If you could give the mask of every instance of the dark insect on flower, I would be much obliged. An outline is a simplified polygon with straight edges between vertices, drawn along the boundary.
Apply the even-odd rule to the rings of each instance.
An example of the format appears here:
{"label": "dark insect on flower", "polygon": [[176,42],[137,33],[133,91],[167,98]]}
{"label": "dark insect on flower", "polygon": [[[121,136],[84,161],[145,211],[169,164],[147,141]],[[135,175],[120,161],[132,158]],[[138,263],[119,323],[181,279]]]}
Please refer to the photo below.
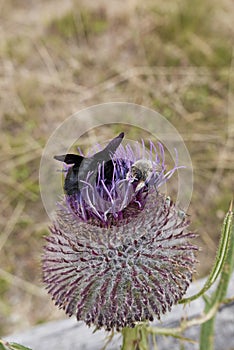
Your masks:
{"label": "dark insect on flower", "polygon": [[43,278],[49,292],[57,305],[69,315],[76,315],[77,320],[83,320],[86,324],[109,330],[114,329],[119,330],[124,327],[134,327],[138,321],[152,321],[155,315],[159,320],[163,313],[170,310],[172,305],[182,298],[191,281],[196,261],[195,254],[197,248],[189,241],[196,235],[188,230],[189,221],[185,215],[181,215],[171,200],[158,192],[160,185],[169,179],[178,166],[165,173],[164,149],[159,143],[159,153],[151,141],[150,150],[146,150],[143,142],[141,147],[137,143],[134,150],[129,144],[125,147],[121,145],[110,155],[113,166],[111,178],[106,179],[105,162],[97,165],[95,180],[90,182],[88,172],[79,191],[67,196],[60,204],[44,250],[43,263]]}
{"label": "dark insect on flower", "polygon": [[[80,155],[73,154],[69,154],[57,156],[54,156],[54,159],[61,161],[69,165],[73,164],[73,166],[69,168],[65,179],[64,188],[65,192],[69,195],[71,195],[79,192],[82,180],[86,179],[88,173],[92,173],[96,179],[97,168],[100,164],[104,163],[104,173],[105,179],[111,179],[113,174],[114,166],[111,158],[118,147],[122,141],[125,133],[120,133],[117,137],[112,140],[103,150],[93,155],[92,157],[86,158]],[[91,181],[91,178],[88,179]]]}

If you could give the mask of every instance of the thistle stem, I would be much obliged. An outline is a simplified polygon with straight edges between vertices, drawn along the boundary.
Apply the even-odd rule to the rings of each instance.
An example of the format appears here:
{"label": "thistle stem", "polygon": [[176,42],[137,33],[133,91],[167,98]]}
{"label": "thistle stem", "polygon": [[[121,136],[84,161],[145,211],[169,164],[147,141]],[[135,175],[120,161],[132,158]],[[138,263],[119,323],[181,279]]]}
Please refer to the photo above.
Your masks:
{"label": "thistle stem", "polygon": [[133,328],[125,327],[122,331],[123,340],[121,350],[148,350],[149,348],[147,325],[148,324],[142,324]]}

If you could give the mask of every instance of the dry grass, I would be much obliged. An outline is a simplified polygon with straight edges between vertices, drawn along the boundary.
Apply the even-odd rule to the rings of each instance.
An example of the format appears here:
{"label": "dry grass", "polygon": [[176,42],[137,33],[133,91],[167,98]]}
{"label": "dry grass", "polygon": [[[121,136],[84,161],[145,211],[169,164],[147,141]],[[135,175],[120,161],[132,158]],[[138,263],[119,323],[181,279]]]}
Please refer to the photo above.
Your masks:
{"label": "dry grass", "polygon": [[[201,261],[199,272],[200,277],[208,272],[215,253],[222,219],[233,193],[234,139],[233,101],[234,67],[232,55],[234,6],[232,0],[212,1],[197,0],[192,2],[184,0],[162,2],[152,1],[127,0],[121,8],[115,1],[100,1],[95,5],[93,1],[60,1],[58,6],[56,1],[22,2],[18,0],[1,0],[0,5],[0,73],[1,119],[0,156],[2,167],[0,178],[0,232],[0,290],[1,294],[0,309],[0,330],[2,334],[25,328],[33,324],[64,316],[62,312],[56,311],[43,289],[40,279],[40,259],[43,242],[43,235],[47,233],[48,220],[40,200],[38,184],[38,172],[40,157],[46,141],[56,126],[72,113],[84,107],[103,102],[122,101],[138,103],[155,109],[165,116],[180,132],[190,152],[194,168],[195,183],[190,212],[193,219],[193,226],[200,234],[200,245],[204,248],[199,257]],[[114,130],[106,129],[105,133],[112,137]],[[138,131],[128,130],[133,134]]]}

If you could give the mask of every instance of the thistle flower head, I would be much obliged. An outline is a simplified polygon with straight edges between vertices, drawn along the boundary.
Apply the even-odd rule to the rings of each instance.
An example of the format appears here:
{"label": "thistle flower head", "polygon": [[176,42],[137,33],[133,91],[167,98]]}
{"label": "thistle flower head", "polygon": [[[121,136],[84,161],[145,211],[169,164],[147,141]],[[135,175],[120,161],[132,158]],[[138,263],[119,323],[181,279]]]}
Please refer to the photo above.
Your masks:
{"label": "thistle flower head", "polygon": [[[186,216],[182,216],[170,199],[158,193],[158,187],[172,175],[177,166],[166,174],[163,147],[159,145],[159,155],[154,145],[150,142],[150,150],[146,151],[144,144],[140,151],[139,145],[134,149],[128,145],[119,147],[109,160],[98,163],[96,171],[88,172],[77,192],[67,196],[60,206],[45,247],[43,259],[43,279],[56,304],[70,315],[76,315],[77,319],[99,328],[103,327],[107,330],[115,329],[119,330],[124,327],[134,327],[137,321],[153,321],[154,315],[159,319],[162,314],[171,309],[172,305],[182,298],[191,280],[196,260],[194,253],[197,248],[188,241],[196,235],[187,230],[189,223]],[[105,167],[107,162],[112,165],[110,175]]]}

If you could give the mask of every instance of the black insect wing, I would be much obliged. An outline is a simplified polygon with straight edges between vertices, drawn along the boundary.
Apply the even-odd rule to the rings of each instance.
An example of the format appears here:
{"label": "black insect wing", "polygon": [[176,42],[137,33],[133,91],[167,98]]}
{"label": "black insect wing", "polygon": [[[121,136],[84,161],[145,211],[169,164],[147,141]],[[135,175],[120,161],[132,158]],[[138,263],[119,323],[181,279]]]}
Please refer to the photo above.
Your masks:
{"label": "black insect wing", "polygon": [[69,154],[57,156],[54,156],[54,159],[61,161],[67,164],[74,164],[67,172],[64,184],[64,190],[67,195],[71,195],[79,193],[82,188],[87,185],[87,181],[93,186],[97,180],[98,166],[104,164],[104,172],[103,176],[106,181],[111,181],[113,175],[114,167],[113,162],[111,158],[122,141],[125,133],[121,133],[110,142],[103,150],[93,155],[92,157],[86,158],[82,156],[73,154]]}
{"label": "black insect wing", "polygon": [[67,195],[72,195],[79,192],[80,188],[79,187],[79,182],[78,178],[79,174],[79,167],[72,167],[70,168],[69,168],[68,172],[67,172],[64,184],[64,190]]}

